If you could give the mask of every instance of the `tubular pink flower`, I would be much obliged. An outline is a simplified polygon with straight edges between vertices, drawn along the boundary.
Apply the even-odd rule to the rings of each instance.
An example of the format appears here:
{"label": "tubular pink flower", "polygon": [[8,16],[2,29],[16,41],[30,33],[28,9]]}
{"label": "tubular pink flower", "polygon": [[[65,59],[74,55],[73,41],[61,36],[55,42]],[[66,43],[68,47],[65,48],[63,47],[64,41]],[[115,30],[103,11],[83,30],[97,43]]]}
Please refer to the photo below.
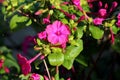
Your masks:
{"label": "tubular pink flower", "polygon": [[70,31],[68,26],[64,24],[60,21],[57,21],[53,22],[53,24],[48,25],[46,29],[46,32],[48,36],[48,38],[47,38],[50,43],[55,44],[60,44],[61,45],[66,44],[66,43],[68,40],[68,36],[70,35]]}
{"label": "tubular pink flower", "polygon": [[3,59],[0,59],[0,68],[2,68],[4,61]]}
{"label": "tubular pink flower", "polygon": [[110,9],[109,13],[113,11],[113,8],[114,10],[117,6],[119,4],[115,1],[111,3],[113,4],[112,5]]}
{"label": "tubular pink flower", "polygon": [[119,12],[117,16],[118,20],[120,20],[120,14]]}
{"label": "tubular pink flower", "polygon": [[81,11],[83,10],[81,6],[80,5],[80,0],[72,0],[73,4]]}
{"label": "tubular pink flower", "polygon": [[38,38],[40,39],[44,39],[45,40],[47,36],[46,33],[46,31],[44,31],[39,33],[38,34]]}
{"label": "tubular pink flower", "polygon": [[31,65],[30,64],[38,58],[41,54],[37,54],[36,56],[29,60],[28,60],[20,54],[17,54],[18,62],[22,70],[22,72],[25,76],[26,75],[31,72]]}
{"label": "tubular pink flower", "polygon": [[45,24],[49,24],[50,22],[50,14],[47,14],[49,15],[45,18],[43,18],[43,23]]}
{"label": "tubular pink flower", "polygon": [[33,80],[40,80],[40,75],[35,73],[34,73],[29,77]]}
{"label": "tubular pink flower", "polygon": [[45,24],[49,24],[50,22],[51,21],[47,18],[43,18],[43,23]]}
{"label": "tubular pink flower", "polygon": [[93,21],[94,25],[101,25],[103,20],[105,19],[102,18],[95,18]]}
{"label": "tubular pink flower", "polygon": [[120,20],[118,20],[119,21],[115,24],[120,28]]}
{"label": "tubular pink flower", "polygon": [[98,4],[98,5],[100,9],[103,5],[103,4],[100,0]]}

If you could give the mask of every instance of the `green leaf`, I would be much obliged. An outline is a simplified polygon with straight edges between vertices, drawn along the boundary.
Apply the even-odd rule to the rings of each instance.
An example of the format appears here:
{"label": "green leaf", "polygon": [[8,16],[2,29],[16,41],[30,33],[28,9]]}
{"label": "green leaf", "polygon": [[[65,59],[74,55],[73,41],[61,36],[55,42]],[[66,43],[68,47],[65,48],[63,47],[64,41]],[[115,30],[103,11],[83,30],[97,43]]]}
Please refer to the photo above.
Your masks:
{"label": "green leaf", "polygon": [[59,73],[58,73],[56,74],[55,75],[55,80],[59,80]]}
{"label": "green leaf", "polygon": [[61,0],[50,0],[50,3],[57,8],[60,8],[60,4]]}
{"label": "green leaf", "polygon": [[18,0],[10,0],[13,7],[14,5],[14,7],[17,6],[18,6]]}
{"label": "green leaf", "polygon": [[16,68],[18,72],[20,72],[20,68],[18,64],[16,63],[17,62],[10,59],[6,59],[4,65],[8,67],[8,68],[13,67],[15,67]]}
{"label": "green leaf", "polygon": [[86,62],[84,57],[83,56],[79,56],[74,60],[86,67],[88,66]]}
{"label": "green leaf", "polygon": [[97,39],[101,39],[103,37],[104,31],[99,28],[96,26],[90,26],[89,29],[93,38]]}
{"label": "green leaf", "polygon": [[118,34],[116,33],[120,30],[117,26],[113,25],[112,28],[113,33],[116,34]]}
{"label": "green leaf", "polygon": [[80,4],[85,12],[86,12],[90,11],[89,6],[87,0],[81,0],[80,3]]}
{"label": "green leaf", "polygon": [[24,27],[31,25],[32,22],[28,17],[17,15],[18,14],[14,15],[10,21],[10,29],[13,30],[18,30]]}
{"label": "green leaf", "polygon": [[63,64],[62,64],[66,69],[70,70],[71,69],[73,65],[74,59],[65,59]]}
{"label": "green leaf", "polygon": [[40,76],[40,80],[44,80],[44,78],[41,74]]}
{"label": "green leaf", "polygon": [[42,44],[41,40],[37,38],[37,40],[36,40],[38,45],[41,46]]}
{"label": "green leaf", "polygon": [[67,47],[66,50],[65,55],[65,59],[73,59],[77,57],[83,49],[83,44],[82,39],[81,41],[80,39],[76,41],[77,46],[72,45]]}
{"label": "green leaf", "polygon": [[82,38],[83,34],[83,31],[84,27],[80,27],[78,28],[77,28],[76,34],[77,32],[76,36],[77,34],[77,38]]}
{"label": "green leaf", "polygon": [[49,62],[52,66],[60,66],[64,61],[64,57],[63,53],[51,53],[53,54],[49,54],[48,58]]}

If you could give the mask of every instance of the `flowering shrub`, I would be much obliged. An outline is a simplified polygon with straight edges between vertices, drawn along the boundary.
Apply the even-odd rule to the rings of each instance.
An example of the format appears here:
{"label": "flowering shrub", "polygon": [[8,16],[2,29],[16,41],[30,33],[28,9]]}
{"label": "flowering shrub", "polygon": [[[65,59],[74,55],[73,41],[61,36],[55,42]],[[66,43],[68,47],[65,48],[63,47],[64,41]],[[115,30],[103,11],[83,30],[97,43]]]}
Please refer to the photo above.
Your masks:
{"label": "flowering shrub", "polygon": [[[100,64],[97,64],[98,60],[100,59],[103,52],[107,50],[106,47],[110,47],[111,50],[116,52],[116,55],[119,55],[120,49],[119,51],[120,38],[119,40],[120,24],[120,12],[119,8],[120,6],[118,1],[105,2],[101,0],[0,0],[0,14],[3,16],[0,16],[1,22],[0,26],[2,26],[0,33],[2,36],[0,37],[2,42],[4,42],[4,37],[8,32],[13,33],[21,30],[26,27],[32,27],[36,30],[36,35],[32,36],[31,35],[27,36],[20,47],[22,49],[22,53],[16,53],[15,58],[11,55],[12,51],[6,46],[5,48],[4,44],[0,44],[0,79],[5,80],[32,80],[78,80],[82,79],[88,80],[95,79],[93,80],[104,79],[110,79],[105,77],[99,78],[101,73],[97,73],[97,67],[98,69]],[[29,55],[29,47],[31,43],[34,50],[34,54],[32,54],[32,59]],[[116,76],[115,79],[119,80],[120,77]],[[3,26],[8,26],[9,24],[9,29]],[[114,69],[119,70],[120,69],[116,68]],[[117,70],[115,74],[117,75]],[[79,73],[79,69],[81,70]],[[96,72],[95,74],[94,68]],[[111,63],[114,64],[116,63]],[[112,68],[113,70],[113,65]]]}

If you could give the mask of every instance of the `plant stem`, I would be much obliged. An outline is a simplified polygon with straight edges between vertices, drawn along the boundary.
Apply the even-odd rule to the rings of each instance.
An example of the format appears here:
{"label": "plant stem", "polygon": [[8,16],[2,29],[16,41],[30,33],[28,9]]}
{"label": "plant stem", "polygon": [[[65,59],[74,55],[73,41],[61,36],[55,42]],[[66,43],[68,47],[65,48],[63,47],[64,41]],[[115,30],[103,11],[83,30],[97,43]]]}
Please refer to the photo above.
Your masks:
{"label": "plant stem", "polygon": [[59,74],[59,68],[60,67],[56,66],[56,74]]}
{"label": "plant stem", "polygon": [[49,73],[48,67],[46,63],[45,58],[43,61],[47,72],[49,79],[50,80],[51,80],[50,71]]}

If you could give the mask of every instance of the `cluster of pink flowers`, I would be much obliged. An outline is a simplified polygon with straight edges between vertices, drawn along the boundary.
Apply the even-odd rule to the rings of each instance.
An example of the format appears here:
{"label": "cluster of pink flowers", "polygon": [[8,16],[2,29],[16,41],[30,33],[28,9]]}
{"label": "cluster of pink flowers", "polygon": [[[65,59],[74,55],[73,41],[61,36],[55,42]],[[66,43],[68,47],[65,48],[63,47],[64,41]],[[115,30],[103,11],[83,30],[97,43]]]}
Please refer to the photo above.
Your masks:
{"label": "cluster of pink flowers", "polygon": [[99,6],[99,10],[97,14],[97,16],[93,21],[94,25],[101,25],[104,20],[108,17],[113,10],[117,7],[118,3],[114,1],[112,4],[111,8],[109,10],[107,2],[103,7],[103,4],[100,0],[98,4]]}
{"label": "cluster of pink flowers", "polygon": [[48,41],[49,42],[54,45],[58,44],[62,46],[62,48],[65,48],[66,46],[66,44],[68,40],[68,38],[70,34],[70,30],[68,26],[64,24],[60,21],[57,20],[53,22],[53,24],[46,25],[48,26],[46,27],[45,31],[38,33],[38,38],[43,39],[47,39]]}
{"label": "cluster of pink flowers", "polygon": [[118,20],[116,24],[120,29],[120,12],[117,17]]}

